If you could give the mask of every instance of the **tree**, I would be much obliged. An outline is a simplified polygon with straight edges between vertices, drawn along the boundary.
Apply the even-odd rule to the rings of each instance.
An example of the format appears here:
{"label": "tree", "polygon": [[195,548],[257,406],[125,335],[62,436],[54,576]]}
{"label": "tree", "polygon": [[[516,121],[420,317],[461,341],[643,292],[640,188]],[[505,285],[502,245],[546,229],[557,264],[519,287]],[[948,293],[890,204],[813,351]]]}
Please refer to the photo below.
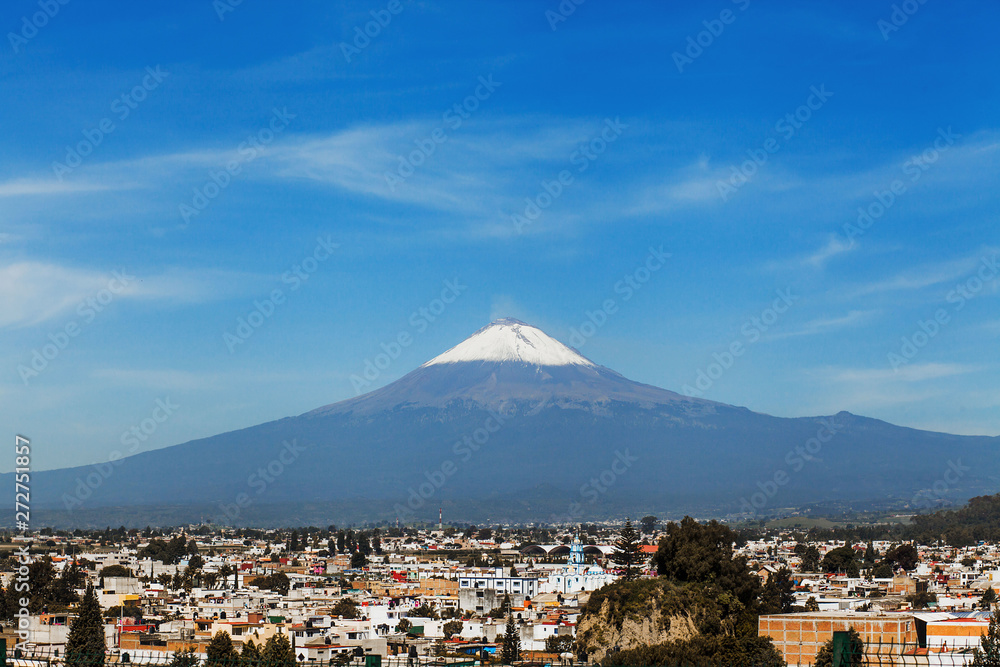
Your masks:
{"label": "tree", "polygon": [[132,573],[130,569],[121,565],[115,564],[102,568],[99,574],[100,577],[131,577]]}
{"label": "tree", "polygon": [[352,598],[343,598],[336,603],[331,609],[331,616],[342,617],[346,619],[357,619],[359,616],[357,604]]}
{"label": "tree", "polygon": [[168,663],[168,667],[199,667],[201,660],[199,655],[195,653],[192,648],[187,648],[175,652],[172,660]]}
{"label": "tree", "polygon": [[795,553],[799,555],[801,560],[800,570],[804,572],[815,572],[819,570],[820,564],[820,554],[818,549],[813,545],[809,545],[797,544],[795,548]]}
{"label": "tree", "polygon": [[937,597],[935,593],[921,592],[907,596],[907,600],[911,605],[913,609],[923,609],[928,607],[929,603],[937,602]]}
{"label": "tree", "polygon": [[997,597],[991,585],[985,590],[983,595],[980,600],[980,608],[984,610],[991,610],[996,601]]}
{"label": "tree", "polygon": [[654,531],[658,521],[657,517],[650,515],[640,518],[640,528],[643,534],[652,534]]}
{"label": "tree", "polygon": [[412,623],[406,618],[401,618],[397,624],[395,628],[395,632],[406,633],[412,627]]}
{"label": "tree", "polygon": [[880,563],[872,570],[871,575],[874,578],[890,578],[893,576],[894,572],[891,564],[884,561]]}
{"label": "tree", "polygon": [[911,544],[904,544],[886,552],[884,559],[887,562],[894,563],[906,570],[911,570],[915,568],[919,560],[919,556],[915,547]]}
{"label": "tree", "polygon": [[286,596],[290,587],[290,579],[283,573],[279,572],[268,575],[257,577],[248,582],[248,585],[255,586],[262,589],[268,589]]}
{"label": "tree", "polygon": [[806,602],[805,607],[805,611],[810,612],[820,611],[820,608],[818,602],[814,596],[809,596]]}
{"label": "tree", "polygon": [[501,652],[503,665],[511,665],[521,659],[521,648],[519,631],[513,619],[512,615],[508,615],[507,622],[504,635],[502,637],[502,647]]}
{"label": "tree", "polygon": [[261,653],[261,662],[269,667],[295,667],[296,659],[290,643],[287,637],[283,634],[274,634],[267,640]]}
{"label": "tree", "polygon": [[793,586],[789,570],[783,566],[768,578],[761,595],[761,614],[781,614],[790,612],[794,603]]}
{"label": "tree", "polygon": [[240,657],[235,648],[230,636],[226,631],[220,630],[213,637],[206,649],[206,667],[234,667],[239,664]]}
{"label": "tree", "polygon": [[[849,637],[847,648],[849,659],[847,663],[851,667],[861,667],[864,663],[864,658],[865,650],[864,643],[859,634],[852,626],[848,631]],[[833,660],[834,656],[834,639],[832,638],[821,647],[816,656],[814,667],[841,667],[846,663],[842,662],[838,665],[834,666]]]}
{"label": "tree", "polygon": [[545,639],[545,651],[551,653],[559,653],[572,652],[574,645],[574,637],[571,635],[551,635]]}
{"label": "tree", "polygon": [[427,604],[425,602],[418,607],[416,607],[409,615],[414,617],[421,618],[437,619],[437,615],[433,608]]}
{"label": "tree", "polygon": [[249,640],[244,643],[240,656],[240,667],[258,667],[261,660],[261,652],[259,647],[251,640]]}
{"label": "tree", "polygon": [[641,553],[638,542],[639,537],[628,518],[625,525],[614,545],[614,551],[611,556],[611,561],[625,568],[624,577],[625,581],[632,581],[639,575],[634,566],[641,562]]}
{"label": "tree", "polygon": [[844,573],[851,577],[856,577],[860,575],[860,570],[857,561],[857,555],[854,549],[850,545],[833,549],[827,553],[822,562],[822,566],[825,571],[831,573]]}
{"label": "tree", "polygon": [[351,555],[350,564],[351,569],[360,569],[364,567],[368,564],[368,559],[362,551],[358,551]]}
{"label": "tree", "polygon": [[106,646],[103,621],[100,607],[93,585],[88,585],[84,597],[79,606],[77,618],[73,622],[67,639],[65,653],[65,662],[67,667],[85,667],[104,666]]}
{"label": "tree", "polygon": [[690,517],[686,517],[679,523],[668,523],[653,560],[657,568],[657,574],[678,582],[714,583],[720,590],[730,592],[745,606],[749,608],[755,604],[761,588],[759,578],[748,569],[746,558],[734,556],[734,545],[743,542],[732,529],[714,520],[703,525]]}
{"label": "tree", "polygon": [[975,648],[973,652],[973,659],[969,667],[1000,667],[1000,609],[991,615],[987,635],[981,635],[981,639],[979,647]]}
{"label": "tree", "polygon": [[462,632],[463,624],[461,620],[452,620],[445,623],[443,627],[443,631],[445,639],[449,639],[453,636],[458,635]]}

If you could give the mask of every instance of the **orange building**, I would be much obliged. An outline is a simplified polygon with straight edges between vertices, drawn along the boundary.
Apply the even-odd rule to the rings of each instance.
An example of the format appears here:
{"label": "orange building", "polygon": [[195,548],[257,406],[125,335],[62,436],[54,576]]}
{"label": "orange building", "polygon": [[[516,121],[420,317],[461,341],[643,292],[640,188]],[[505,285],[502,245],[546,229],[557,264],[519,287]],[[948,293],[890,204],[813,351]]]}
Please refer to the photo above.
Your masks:
{"label": "orange building", "polygon": [[810,665],[814,663],[816,654],[823,645],[832,638],[834,631],[845,631],[853,628],[861,635],[871,664],[880,664],[886,667],[902,664],[898,656],[904,649],[903,645],[910,649],[916,645],[918,638],[915,621],[912,615],[838,611],[834,612],[813,612],[759,616],[758,635],[770,637],[788,665]]}

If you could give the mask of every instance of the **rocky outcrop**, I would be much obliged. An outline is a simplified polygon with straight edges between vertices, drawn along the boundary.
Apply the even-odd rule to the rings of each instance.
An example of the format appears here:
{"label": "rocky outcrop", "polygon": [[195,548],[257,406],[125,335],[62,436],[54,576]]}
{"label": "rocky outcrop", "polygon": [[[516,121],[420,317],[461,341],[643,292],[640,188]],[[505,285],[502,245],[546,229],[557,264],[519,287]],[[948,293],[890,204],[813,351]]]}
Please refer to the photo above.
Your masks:
{"label": "rocky outcrop", "polygon": [[728,593],[715,594],[711,589],[696,585],[680,585],[661,579],[647,579],[634,582],[617,582],[592,594],[580,617],[577,627],[577,648],[587,652],[593,659],[600,660],[611,650],[625,650],[677,641],[689,640],[701,634],[729,634],[735,615],[743,607]]}

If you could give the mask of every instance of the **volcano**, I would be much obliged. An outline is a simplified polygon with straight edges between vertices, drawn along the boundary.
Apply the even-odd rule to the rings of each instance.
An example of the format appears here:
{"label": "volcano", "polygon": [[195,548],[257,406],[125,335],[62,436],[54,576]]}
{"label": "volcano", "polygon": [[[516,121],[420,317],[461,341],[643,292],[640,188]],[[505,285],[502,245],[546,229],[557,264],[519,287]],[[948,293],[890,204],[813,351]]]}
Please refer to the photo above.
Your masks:
{"label": "volcano", "polygon": [[374,391],[292,417],[128,457],[111,464],[34,473],[32,507],[49,512],[46,523],[110,525],[202,521],[224,524],[322,525],[347,521],[376,523],[434,519],[443,506],[452,520],[566,522],[650,513],[663,517],[691,513],[720,516],[757,516],[814,503],[877,503],[906,508],[930,507],[997,490],[1000,473],[1000,437],[950,435],[907,428],[851,414],[795,418],[776,417],[631,381],[522,321],[501,318],[400,379]]}

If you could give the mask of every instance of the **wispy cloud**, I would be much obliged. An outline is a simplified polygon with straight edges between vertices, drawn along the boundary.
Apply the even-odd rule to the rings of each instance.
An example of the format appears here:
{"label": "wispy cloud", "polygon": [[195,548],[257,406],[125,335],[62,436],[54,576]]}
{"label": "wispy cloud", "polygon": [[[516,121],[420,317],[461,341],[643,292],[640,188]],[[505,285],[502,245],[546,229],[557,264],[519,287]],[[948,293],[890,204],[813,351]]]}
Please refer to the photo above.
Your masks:
{"label": "wispy cloud", "polygon": [[43,178],[22,178],[0,182],[0,197],[47,196],[99,192],[113,189],[113,186],[107,184],[94,182],[79,182],[63,181],[53,178],[49,179]]}
{"label": "wispy cloud", "polygon": [[802,327],[792,331],[779,333],[769,336],[768,340],[777,340],[786,338],[821,334],[852,327],[865,323],[879,311],[871,310],[852,310],[847,314],[839,317],[815,319],[805,323]]}
{"label": "wispy cloud", "polygon": [[246,294],[255,294],[267,280],[265,276],[214,269],[205,270],[171,269],[154,274],[137,274],[126,268],[117,272],[63,266],[44,262],[27,261],[0,265],[0,302],[5,305],[0,311],[0,328],[34,326],[68,313],[105,291],[113,299],[163,300],[181,303],[200,303]]}
{"label": "wispy cloud", "polygon": [[861,286],[849,293],[849,297],[854,297],[886,292],[896,291],[917,290],[946,283],[955,282],[973,273],[984,257],[996,255],[1000,250],[988,247],[977,253],[959,258],[940,262],[928,263],[916,268],[901,272],[889,278]]}

